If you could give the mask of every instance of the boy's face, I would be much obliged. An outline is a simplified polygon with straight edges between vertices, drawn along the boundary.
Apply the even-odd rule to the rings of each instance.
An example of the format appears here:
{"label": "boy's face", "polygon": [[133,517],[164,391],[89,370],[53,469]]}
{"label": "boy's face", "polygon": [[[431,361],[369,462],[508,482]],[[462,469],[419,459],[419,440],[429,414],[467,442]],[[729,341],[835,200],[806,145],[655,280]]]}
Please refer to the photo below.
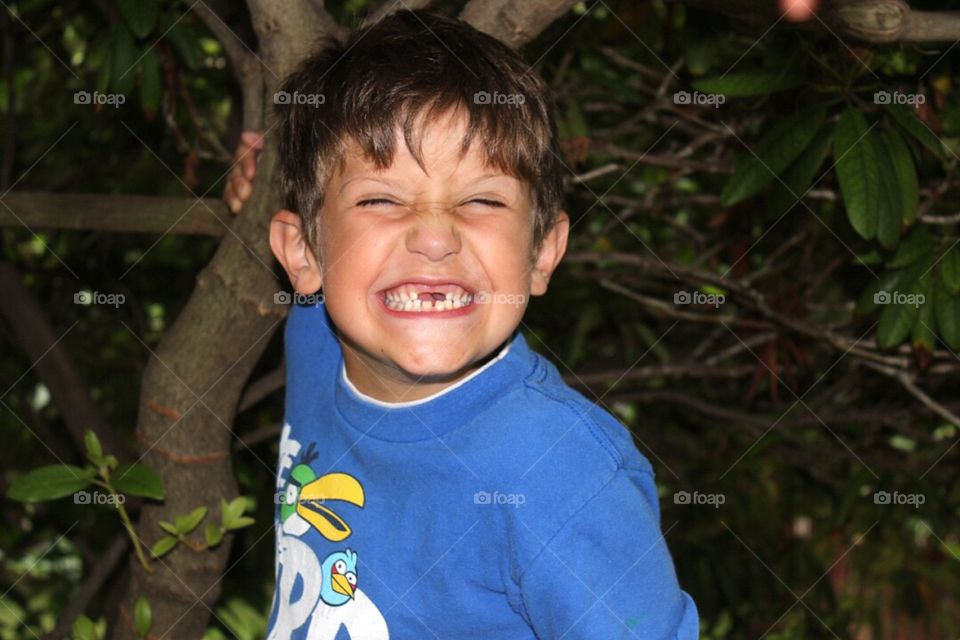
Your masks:
{"label": "boy's face", "polygon": [[[488,166],[478,142],[462,158],[458,156],[466,125],[465,119],[449,114],[425,127],[422,145],[423,170],[410,153],[398,131],[393,166],[379,172],[354,145],[348,151],[342,171],[335,172],[327,185],[324,205],[319,215],[322,264],[318,274],[301,276],[295,286],[302,294],[322,283],[326,307],[339,332],[348,377],[362,392],[387,402],[411,401],[435,393],[475,370],[508,338],[521,321],[529,296],[544,294],[549,277],[564,253],[569,222],[563,212],[532,260],[533,213],[529,190],[519,180]],[[298,267],[289,265],[275,243],[274,250],[293,280]]]}

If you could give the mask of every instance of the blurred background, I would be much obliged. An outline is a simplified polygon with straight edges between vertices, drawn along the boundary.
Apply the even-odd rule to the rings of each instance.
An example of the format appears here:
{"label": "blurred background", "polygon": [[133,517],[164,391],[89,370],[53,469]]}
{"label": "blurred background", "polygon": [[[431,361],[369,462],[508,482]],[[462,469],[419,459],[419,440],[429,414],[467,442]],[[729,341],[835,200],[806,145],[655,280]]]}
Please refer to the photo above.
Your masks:
{"label": "blurred background", "polygon": [[[960,263],[958,197],[960,19],[945,2],[824,3],[815,15],[791,24],[770,2],[600,1],[575,3],[522,49],[554,91],[568,177],[566,204],[573,223],[569,252],[546,297],[533,299],[522,326],[529,344],[555,363],[570,384],[620,417],[656,470],[666,539],[683,586],[698,603],[704,639],[944,639],[960,635],[960,399]],[[219,200],[244,125],[240,87],[222,42],[190,2],[158,0],[3,0],[0,72],[0,239],[0,443],[0,639],[59,637],[81,613],[93,623],[71,633],[102,638],[125,587],[131,549],[114,507],[57,500],[26,502],[6,496],[13,482],[45,464],[83,465],[91,452],[83,430],[96,430],[102,452],[132,463],[140,446],[134,434],[146,364],[180,314],[228,230],[230,215]],[[231,426],[232,468],[250,523],[233,533],[220,596],[210,608],[206,638],[263,639],[273,586],[272,488],[283,402],[282,333],[276,330],[258,358]],[[244,2],[204,2],[241,41],[255,50],[256,34]],[[356,26],[380,3],[330,0],[324,7],[342,26]],[[464,3],[436,1],[431,8],[456,16]],[[125,502],[134,522],[148,491]]]}

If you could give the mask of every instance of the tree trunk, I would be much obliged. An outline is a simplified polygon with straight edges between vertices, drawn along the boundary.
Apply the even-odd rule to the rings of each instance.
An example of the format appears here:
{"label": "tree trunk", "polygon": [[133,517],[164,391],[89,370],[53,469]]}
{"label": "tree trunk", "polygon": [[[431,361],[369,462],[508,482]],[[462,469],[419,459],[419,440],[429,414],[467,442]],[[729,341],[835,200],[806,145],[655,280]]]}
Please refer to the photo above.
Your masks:
{"label": "tree trunk", "polygon": [[[230,462],[231,429],[245,381],[286,313],[286,306],[273,304],[273,295],[285,285],[273,272],[273,259],[267,240],[269,218],[281,205],[276,191],[278,159],[272,128],[272,97],[280,82],[325,34],[343,35],[344,29],[325,13],[319,0],[247,0],[250,15],[260,44],[257,56],[248,53],[203,2],[198,5],[198,14],[222,41],[244,91],[244,128],[263,128],[266,132],[251,199],[232,223],[211,263],[201,272],[187,305],[149,360],[143,378],[136,435],[144,454],[143,460],[161,475],[166,493],[164,504],[145,504],[137,524],[138,537],[149,547],[163,535],[159,520],[172,521],[200,506],[209,507],[205,521],[219,521],[220,499],[230,500],[238,493]],[[153,565],[156,572],[148,574],[130,557],[131,584],[119,606],[121,624],[113,627],[111,639],[134,639],[133,608],[140,595],[148,598],[154,615],[151,635],[187,639],[201,638],[220,593],[232,536],[228,536],[215,550],[197,552],[180,545]],[[517,47],[534,37],[575,2],[571,0],[536,0],[487,3],[473,0],[463,10],[472,23]],[[253,537],[272,556],[272,522],[257,522]],[[203,524],[189,537],[192,542],[203,542]],[[403,3],[387,0],[400,9]],[[273,469],[273,459],[263,462]]]}

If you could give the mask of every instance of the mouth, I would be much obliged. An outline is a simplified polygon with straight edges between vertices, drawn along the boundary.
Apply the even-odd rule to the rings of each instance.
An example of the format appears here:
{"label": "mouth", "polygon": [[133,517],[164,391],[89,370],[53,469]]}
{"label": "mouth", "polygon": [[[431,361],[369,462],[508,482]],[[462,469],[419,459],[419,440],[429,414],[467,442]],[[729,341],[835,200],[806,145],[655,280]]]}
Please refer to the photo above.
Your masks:
{"label": "mouth", "polygon": [[459,284],[451,282],[437,283],[405,282],[380,292],[380,296],[385,306],[391,311],[409,313],[439,313],[465,309],[474,305],[474,292]]}

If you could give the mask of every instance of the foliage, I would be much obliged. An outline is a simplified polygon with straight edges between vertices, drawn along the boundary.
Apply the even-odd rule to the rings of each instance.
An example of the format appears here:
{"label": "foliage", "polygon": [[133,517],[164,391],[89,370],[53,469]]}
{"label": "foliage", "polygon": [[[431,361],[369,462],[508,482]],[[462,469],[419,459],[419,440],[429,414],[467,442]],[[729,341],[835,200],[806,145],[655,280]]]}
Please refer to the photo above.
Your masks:
{"label": "foliage", "polygon": [[[703,617],[704,638],[831,638],[871,626],[879,635],[890,613],[923,621],[946,638],[960,633],[958,603],[937,595],[960,593],[955,425],[921,405],[897,378],[869,366],[893,367],[935,397],[944,398],[960,344],[960,249],[956,223],[943,222],[957,211],[955,176],[960,129],[958,51],[946,45],[862,45],[824,30],[750,26],[660,0],[645,2],[585,2],[552,26],[524,52],[555,90],[565,165],[578,176],[612,166],[568,185],[567,208],[574,222],[569,260],[529,311],[522,326],[532,346],[554,360],[571,384],[615,413],[635,432],[639,448],[657,468],[663,526],[683,586],[695,597]],[[16,111],[15,189],[158,195],[219,194],[239,128],[239,96],[221,47],[184,3],[155,0],[20,0],[5,18],[18,54],[12,81],[0,81],[0,107]],[[55,407],[31,363],[10,343],[0,368],[5,416],[0,457],[11,501],[2,507],[0,640],[48,633],[117,527],[116,517],[60,499],[93,484],[116,496],[127,494],[162,500],[160,489],[142,465],[122,466],[90,437],[81,449],[61,436],[64,407]],[[88,381],[95,399],[132,448],[139,397],[136,381],[216,248],[216,240],[183,236],[3,229],[3,260],[18,267]],[[230,573],[206,638],[263,638],[273,581],[272,537],[247,525],[272,522],[276,438],[236,447],[235,472],[243,498],[223,503],[217,518],[203,506],[164,524],[153,555],[215,547],[236,530]],[[281,393],[241,413],[233,429],[243,437],[282,419]],[[75,638],[104,638],[109,588],[74,623]],[[74,293],[87,289],[125,294],[127,302],[117,307],[74,304]],[[340,21],[354,23],[372,2],[326,3]],[[277,335],[253,377],[272,370],[283,357]],[[123,104],[75,102],[76,92],[123,95]],[[677,501],[681,491],[726,498],[719,506]],[[882,492],[924,497],[923,505],[882,503]],[[694,291],[719,303],[680,305],[676,294]],[[150,633],[150,604],[137,606],[138,632]],[[754,295],[795,324],[785,327],[764,314]],[[619,260],[622,255],[645,258],[644,269]]]}

